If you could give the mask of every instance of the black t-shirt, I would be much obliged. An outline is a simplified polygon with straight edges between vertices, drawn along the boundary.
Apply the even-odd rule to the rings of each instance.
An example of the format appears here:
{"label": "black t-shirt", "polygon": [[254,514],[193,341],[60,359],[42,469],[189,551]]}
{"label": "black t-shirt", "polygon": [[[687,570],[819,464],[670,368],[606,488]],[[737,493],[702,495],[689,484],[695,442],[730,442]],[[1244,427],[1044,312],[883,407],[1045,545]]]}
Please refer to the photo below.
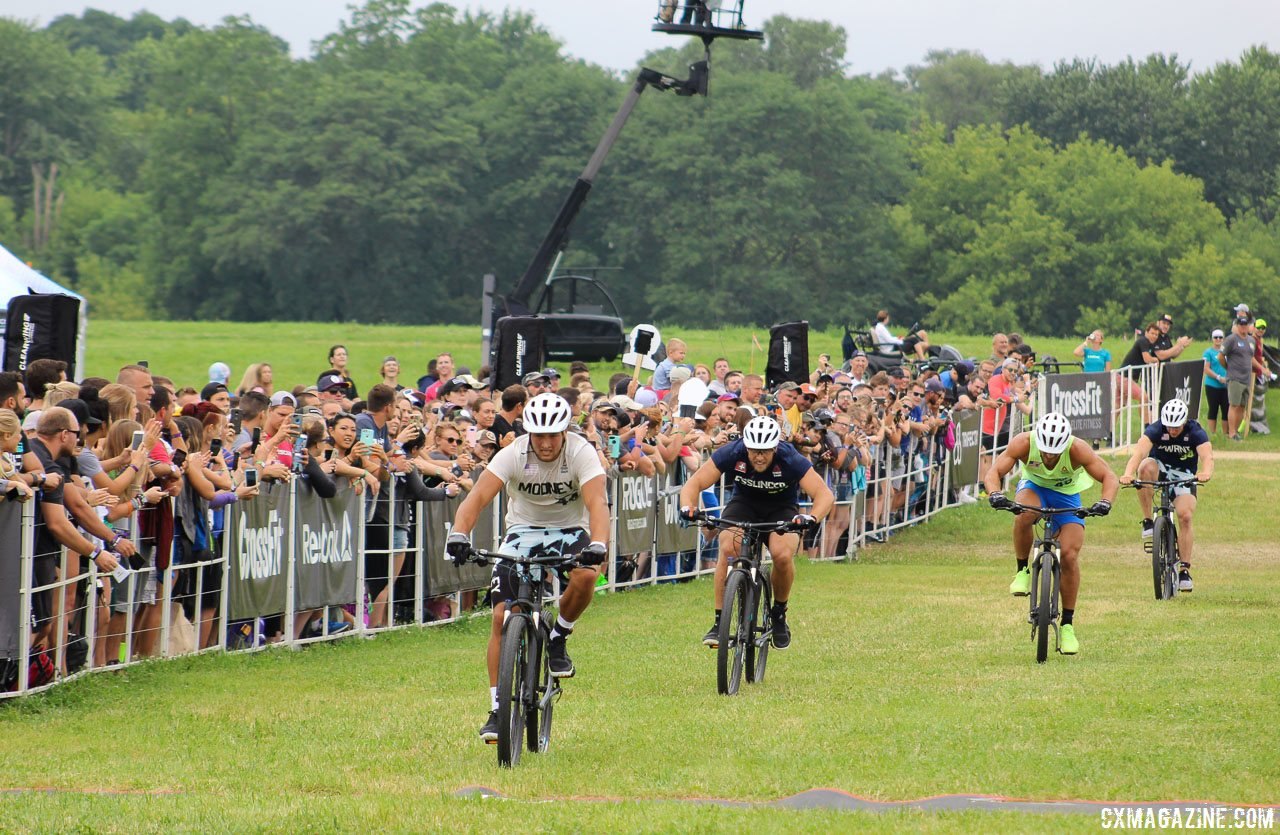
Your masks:
{"label": "black t-shirt", "polygon": [[1159,420],[1145,428],[1144,434],[1152,445],[1150,456],[1168,467],[1194,474],[1198,467],[1198,447],[1210,441],[1208,434],[1196,420],[1188,420],[1182,431],[1176,438],[1171,436]]}
{"label": "black t-shirt", "polygon": [[1126,355],[1121,366],[1140,366],[1146,364],[1142,354],[1145,352],[1154,355],[1158,345],[1148,340],[1144,333],[1137,337],[1134,344]]}
{"label": "black t-shirt", "polygon": [[522,423],[518,418],[514,425],[509,422],[499,412],[496,416],[490,430],[493,432],[499,443],[509,433],[514,432],[517,437],[524,434]]}
{"label": "black t-shirt", "polygon": [[[67,459],[54,459],[46,445],[37,436],[29,440],[29,450],[36,455],[45,474],[60,476],[62,481],[57,488],[38,490],[38,501],[42,504],[58,505],[59,512],[66,512],[61,509],[64,505],[64,485],[67,474],[64,464]],[[35,556],[39,558],[52,559],[59,553],[60,544],[46,526],[44,520],[44,507],[36,513],[36,527]]]}
{"label": "black t-shirt", "polygon": [[756,472],[750,463],[745,443],[739,439],[714,452],[711,458],[716,467],[735,487],[735,498],[747,498],[759,505],[769,507],[795,505],[799,499],[799,482],[812,468],[811,463],[788,442],[778,443],[772,465],[762,473]]}

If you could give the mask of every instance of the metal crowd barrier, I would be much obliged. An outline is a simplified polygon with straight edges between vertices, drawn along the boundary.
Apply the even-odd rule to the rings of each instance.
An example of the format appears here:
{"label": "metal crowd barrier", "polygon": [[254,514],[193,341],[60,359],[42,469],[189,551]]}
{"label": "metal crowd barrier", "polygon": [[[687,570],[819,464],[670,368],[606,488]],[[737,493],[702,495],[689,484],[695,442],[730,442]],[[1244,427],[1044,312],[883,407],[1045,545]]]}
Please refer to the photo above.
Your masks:
{"label": "metal crowd barrier", "polygon": [[[91,562],[83,573],[77,560],[60,548],[60,575],[53,583],[33,587],[35,503],[0,502],[0,668],[13,680],[0,683],[0,698],[39,692],[90,673],[133,665],[149,659],[210,652],[256,652],[272,646],[295,647],[350,636],[370,637],[387,630],[447,623],[470,614],[462,599],[488,587],[487,566],[454,567],[444,554],[444,543],[459,500],[410,503],[409,537],[405,547],[396,549],[393,531],[381,537],[386,546],[371,549],[367,539],[375,528],[366,496],[343,491],[330,501],[315,498],[297,480],[265,484],[260,498],[225,506],[220,545],[202,560],[131,572],[116,602],[105,598],[97,585],[114,586]],[[848,510],[847,532],[830,530],[826,521],[801,551],[813,559],[851,559],[860,549],[958,504],[958,493],[976,488],[975,443],[956,427],[956,448],[946,452],[912,437],[905,455],[882,444],[839,506]],[[678,485],[669,475],[650,478],[618,473],[610,485],[612,526],[609,567],[599,590],[613,592],[646,585],[690,580],[713,572],[718,543],[677,522]],[[32,595],[53,590],[55,641],[48,658],[54,673],[49,681],[32,682]],[[476,544],[498,548],[502,515],[501,497],[472,533]],[[219,575],[216,617],[206,642],[201,629],[210,570]],[[384,624],[368,621],[377,600],[369,596],[368,579],[387,580]],[[366,577],[366,560],[383,557],[394,570],[396,553],[405,555],[399,576]],[[157,583],[155,604],[141,604],[142,592],[154,572]],[[302,613],[318,613],[320,630],[303,635]],[[400,487],[394,478],[387,486],[391,526]],[[130,538],[143,549],[137,513],[129,521]],[[83,663],[68,663],[72,643],[87,649]],[[725,496],[723,484],[714,492],[719,503]],[[329,624],[351,624],[337,632]],[[67,641],[72,632],[84,642]]]}

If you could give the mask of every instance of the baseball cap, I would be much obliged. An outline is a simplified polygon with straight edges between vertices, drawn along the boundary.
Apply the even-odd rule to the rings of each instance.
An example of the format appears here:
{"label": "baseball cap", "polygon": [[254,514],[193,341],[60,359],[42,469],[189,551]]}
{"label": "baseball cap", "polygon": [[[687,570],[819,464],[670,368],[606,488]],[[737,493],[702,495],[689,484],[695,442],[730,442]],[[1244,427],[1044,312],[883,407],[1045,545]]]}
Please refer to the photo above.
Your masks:
{"label": "baseball cap", "polygon": [[415,390],[407,389],[401,391],[401,396],[409,402],[416,408],[421,408],[426,402],[424,394]]}
{"label": "baseball cap", "polygon": [[1211,334],[1211,338],[1221,338],[1225,336],[1224,331],[1219,328],[1215,328]]}
{"label": "baseball cap", "polygon": [[615,416],[620,414],[622,410],[621,406],[606,399],[602,398],[593,402],[591,406],[591,412],[605,410],[612,412]]}
{"label": "baseball cap", "polygon": [[945,387],[941,380],[935,376],[925,382],[925,388],[927,392],[936,392],[940,393],[945,391]]}
{"label": "baseball cap", "polygon": [[223,382],[211,381],[202,388],[200,396],[202,401],[208,401],[215,394],[219,392],[228,392],[228,388]]}
{"label": "baseball cap", "polygon": [[496,446],[498,442],[496,435],[491,430],[481,430],[476,433],[475,443],[478,445],[491,444]]}
{"label": "baseball cap", "polygon": [[624,394],[613,396],[608,402],[627,410],[636,411],[646,407],[636,400],[631,398]]}
{"label": "baseball cap", "polygon": [[1243,313],[1247,314],[1251,312],[1249,306],[1244,303],[1240,303],[1233,308],[1234,312],[1238,313]]}
{"label": "baseball cap", "polygon": [[523,385],[527,386],[544,380],[548,385],[550,382],[550,377],[544,372],[540,371],[536,371],[525,375],[522,381]]}
{"label": "baseball cap", "polygon": [[1266,320],[1262,318],[1259,318],[1254,321],[1255,328],[1260,328],[1264,329],[1268,326]]}
{"label": "baseball cap", "polygon": [[974,363],[968,360],[963,360],[955,363],[954,367],[964,374],[972,374],[975,369]]}
{"label": "baseball cap", "polygon": [[786,381],[777,386],[774,393],[779,393],[784,391],[797,390],[801,387],[796,382]]}
{"label": "baseball cap", "polygon": [[226,363],[220,362],[214,362],[209,368],[208,373],[209,381],[221,383],[225,384],[228,380],[231,372],[230,368]]}
{"label": "baseball cap", "polygon": [[548,367],[549,368],[543,369],[541,373],[546,376],[550,379],[561,379],[561,374],[556,369]]}
{"label": "baseball cap", "polygon": [[717,402],[734,401],[738,401],[740,398],[738,394],[733,392],[727,392],[717,397]]}
{"label": "baseball cap", "polygon": [[1172,324],[1173,320],[1170,314],[1164,313],[1160,318],[1160,320]]}
{"label": "baseball cap", "polygon": [[822,383],[825,379],[826,382],[834,382],[835,377],[831,374],[825,372],[818,375],[817,380],[818,383]]}
{"label": "baseball cap", "polygon": [[671,384],[682,383],[688,380],[692,375],[691,370],[684,366],[676,366],[668,373]]}
{"label": "baseball cap", "polygon": [[1242,313],[1236,316],[1235,323],[1238,324],[1242,324],[1247,325],[1252,321],[1251,317],[1246,313]]}
{"label": "baseball cap", "polygon": [[270,406],[274,408],[279,406],[286,405],[297,408],[296,400],[290,392],[284,391],[274,393],[270,400]]}
{"label": "baseball cap", "polygon": [[851,360],[855,358],[863,357],[867,356],[865,352],[855,349],[851,354],[849,358]]}
{"label": "baseball cap", "polygon": [[477,390],[484,388],[484,384],[478,380],[472,375],[468,373],[465,373],[454,376],[449,383],[464,385]]}
{"label": "baseball cap", "polygon": [[[316,385],[317,390],[322,392],[329,391],[339,388],[346,388],[347,384],[345,380],[341,375],[334,373],[324,373],[318,379]],[[279,405],[274,403],[273,397],[273,405]]]}
{"label": "baseball cap", "polygon": [[898,378],[903,378],[907,377],[906,371],[901,367],[895,367],[890,369],[886,372],[889,377]]}
{"label": "baseball cap", "polygon": [[659,399],[656,392],[649,388],[645,387],[638,390],[637,391],[635,400],[644,408],[650,407],[656,405]]}
{"label": "baseball cap", "polygon": [[812,385],[807,383],[800,385],[799,390],[801,394],[817,398],[818,394],[816,390]]}
{"label": "baseball cap", "polygon": [[75,415],[79,424],[82,429],[86,429],[92,426],[97,426],[102,424],[101,420],[93,416],[90,412],[88,406],[83,400],[76,398],[69,398],[58,403],[57,405],[70,411]]}
{"label": "baseball cap", "polygon": [[1001,364],[1001,368],[1009,367],[1014,368],[1020,368],[1022,364],[1021,361],[1014,357],[1007,357]]}

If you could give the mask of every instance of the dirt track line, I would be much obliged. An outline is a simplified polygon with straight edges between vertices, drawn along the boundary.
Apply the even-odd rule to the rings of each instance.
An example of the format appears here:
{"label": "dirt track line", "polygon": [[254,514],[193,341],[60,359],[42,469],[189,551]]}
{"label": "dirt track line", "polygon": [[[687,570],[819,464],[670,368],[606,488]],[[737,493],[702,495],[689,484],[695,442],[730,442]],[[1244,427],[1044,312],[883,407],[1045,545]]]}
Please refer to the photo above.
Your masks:
{"label": "dirt track line", "polygon": [[[915,809],[923,811],[993,811],[1068,814],[1100,814],[1104,809],[1119,810],[1176,810],[1185,816],[1191,810],[1218,809],[1249,809],[1280,810],[1280,805],[1247,804],[1197,800],[1141,801],[1037,800],[990,795],[950,794],[899,801],[882,801],[865,798],[838,789],[815,788],[780,800],[757,802],[710,798],[645,798],[651,802],[672,802],[717,805],[729,807],[770,807],[801,810],[816,809],[881,812],[902,809]],[[453,796],[505,800],[512,800],[494,789],[481,786],[469,786],[455,792]],[[574,797],[570,798],[540,798],[524,802],[548,802],[552,800],[571,800],[581,802],[615,803],[631,801],[638,798]]]}

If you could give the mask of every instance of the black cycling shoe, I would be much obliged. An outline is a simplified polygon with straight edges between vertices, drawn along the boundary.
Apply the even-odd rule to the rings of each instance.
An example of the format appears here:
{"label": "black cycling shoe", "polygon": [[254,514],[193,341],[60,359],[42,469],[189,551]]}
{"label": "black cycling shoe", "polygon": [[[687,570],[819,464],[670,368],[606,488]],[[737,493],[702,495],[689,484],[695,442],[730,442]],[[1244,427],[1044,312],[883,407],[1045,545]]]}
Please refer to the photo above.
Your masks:
{"label": "black cycling shoe", "polygon": [[718,649],[719,645],[719,626],[717,623],[708,631],[702,640],[703,645],[710,649]]}
{"label": "black cycling shoe", "polygon": [[558,637],[551,640],[548,645],[548,658],[551,677],[559,678],[572,678],[576,672],[572,661],[567,653],[565,637]]}
{"label": "black cycling shoe", "polygon": [[486,721],[480,730],[481,739],[487,744],[496,744],[498,737],[498,723],[497,710],[491,710]]}
{"label": "black cycling shoe", "polygon": [[782,617],[773,617],[771,636],[773,647],[779,650],[785,650],[790,646],[791,640],[791,634],[784,614]]}

